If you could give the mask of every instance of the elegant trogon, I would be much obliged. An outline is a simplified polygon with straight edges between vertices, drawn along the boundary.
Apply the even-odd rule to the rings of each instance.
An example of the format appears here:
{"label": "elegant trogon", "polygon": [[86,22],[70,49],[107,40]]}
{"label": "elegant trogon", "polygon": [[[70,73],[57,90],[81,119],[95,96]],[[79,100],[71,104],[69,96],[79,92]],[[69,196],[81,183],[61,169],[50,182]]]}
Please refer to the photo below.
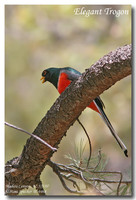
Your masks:
{"label": "elegant trogon", "polygon": [[[48,81],[54,85],[60,94],[61,94],[72,81],[78,79],[81,74],[80,72],[70,67],[67,67],[63,68],[51,68],[45,69],[42,73],[42,79],[41,77],[42,83]],[[101,117],[110,130],[112,134],[118,143],[121,148],[124,152],[125,155],[128,156],[127,153],[127,149],[126,147],[119,137],[116,133],[114,129],[106,115],[103,108],[104,108],[104,104],[99,96],[92,101],[88,107],[94,110],[98,113],[99,113]]]}

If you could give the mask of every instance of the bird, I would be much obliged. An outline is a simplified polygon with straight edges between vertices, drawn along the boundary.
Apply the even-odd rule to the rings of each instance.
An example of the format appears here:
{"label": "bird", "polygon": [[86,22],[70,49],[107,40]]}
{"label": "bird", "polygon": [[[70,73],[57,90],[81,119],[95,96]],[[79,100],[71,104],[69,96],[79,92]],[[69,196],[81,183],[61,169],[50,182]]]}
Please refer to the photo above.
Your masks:
{"label": "bird", "polygon": [[[69,86],[71,82],[78,79],[82,74],[74,68],[68,67],[58,68],[52,67],[46,69],[42,72],[42,76],[40,80],[42,80],[42,83],[44,83],[47,81],[54,85],[60,94]],[[111,133],[116,140],[120,147],[124,152],[125,156],[128,157],[128,152],[127,148],[115,131],[112,125],[104,111],[105,106],[104,105],[103,101],[101,100],[100,96],[97,96],[88,106],[88,107],[97,112],[101,117],[109,129]]]}

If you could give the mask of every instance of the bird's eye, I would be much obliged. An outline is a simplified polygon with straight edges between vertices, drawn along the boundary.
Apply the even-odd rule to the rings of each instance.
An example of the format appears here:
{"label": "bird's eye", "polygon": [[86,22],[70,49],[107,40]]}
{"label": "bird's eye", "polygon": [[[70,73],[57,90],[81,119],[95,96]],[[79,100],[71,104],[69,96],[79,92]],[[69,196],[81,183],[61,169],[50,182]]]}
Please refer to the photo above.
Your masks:
{"label": "bird's eye", "polygon": [[45,69],[42,73],[42,76],[45,76],[47,72],[46,71]]}

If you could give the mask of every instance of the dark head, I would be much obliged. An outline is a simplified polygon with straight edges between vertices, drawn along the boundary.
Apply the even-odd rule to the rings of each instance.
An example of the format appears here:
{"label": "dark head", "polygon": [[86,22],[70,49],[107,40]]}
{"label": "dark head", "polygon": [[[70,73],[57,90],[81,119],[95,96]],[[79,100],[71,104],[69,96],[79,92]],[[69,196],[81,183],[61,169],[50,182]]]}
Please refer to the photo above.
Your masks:
{"label": "dark head", "polygon": [[42,79],[41,77],[42,83],[43,83],[47,81],[49,81],[51,83],[57,88],[57,85],[60,72],[61,68],[49,68],[45,70],[42,72]]}

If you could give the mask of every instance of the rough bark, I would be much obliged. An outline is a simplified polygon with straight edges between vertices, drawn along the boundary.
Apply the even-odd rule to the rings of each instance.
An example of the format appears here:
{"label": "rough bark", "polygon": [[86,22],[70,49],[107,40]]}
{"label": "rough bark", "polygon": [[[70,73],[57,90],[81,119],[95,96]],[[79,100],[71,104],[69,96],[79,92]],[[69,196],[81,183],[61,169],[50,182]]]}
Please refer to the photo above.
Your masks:
{"label": "rough bark", "polygon": [[[106,55],[98,61],[83,73],[79,79],[71,84],[59,97],[47,113],[40,122],[36,128],[33,133],[37,135],[54,147],[58,147],[58,145],[63,137],[66,133],[70,126],[74,123],[77,118],[90,102],[118,81],[127,76],[131,74],[131,45],[126,45],[113,51]],[[25,145],[21,155],[18,157],[14,158],[6,163],[5,175],[6,187],[6,195],[17,195],[21,189],[23,189],[25,185],[27,189],[28,186],[38,185],[39,179],[41,173],[48,161],[51,157],[53,153],[50,148],[45,146],[33,138],[31,136],[27,141]]]}

